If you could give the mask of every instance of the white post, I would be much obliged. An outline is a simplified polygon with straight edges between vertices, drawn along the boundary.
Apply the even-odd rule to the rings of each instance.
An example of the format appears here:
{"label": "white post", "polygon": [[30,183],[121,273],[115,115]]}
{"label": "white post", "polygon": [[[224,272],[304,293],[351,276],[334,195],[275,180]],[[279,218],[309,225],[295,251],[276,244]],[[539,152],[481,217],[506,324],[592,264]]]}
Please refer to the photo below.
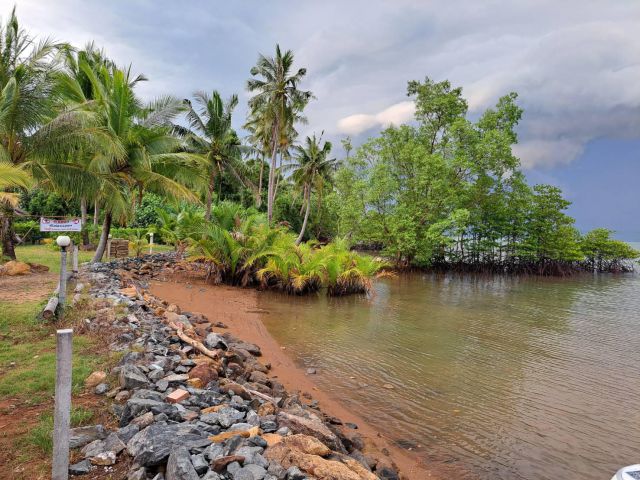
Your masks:
{"label": "white post", "polygon": [[74,244],[72,248],[72,271],[75,277],[78,273],[78,261],[79,249],[78,245]]}
{"label": "white post", "polygon": [[150,238],[149,249],[149,253],[152,254],[153,252],[153,242],[154,234],[152,231],[150,234],[149,232]]}
{"label": "white post", "polygon": [[52,480],[68,480],[69,448],[72,372],[72,329],[57,330],[56,363],[56,373],[54,419],[52,474]]}
{"label": "white post", "polygon": [[107,242],[107,253],[106,251],[107,261],[111,260],[110,259],[111,253],[111,237],[112,239],[111,233],[108,237]]}

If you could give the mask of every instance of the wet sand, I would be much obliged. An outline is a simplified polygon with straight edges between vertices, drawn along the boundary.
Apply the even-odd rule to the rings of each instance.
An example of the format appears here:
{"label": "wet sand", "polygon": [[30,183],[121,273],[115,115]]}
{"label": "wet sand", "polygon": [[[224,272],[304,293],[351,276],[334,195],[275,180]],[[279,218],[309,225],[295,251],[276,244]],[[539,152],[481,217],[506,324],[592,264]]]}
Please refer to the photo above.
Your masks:
{"label": "wet sand", "polygon": [[[358,430],[368,442],[373,444],[372,450],[385,451],[397,466],[405,479],[412,480],[435,479],[439,477],[427,468],[417,456],[396,446],[391,439],[385,438],[382,433],[370,425],[361,417],[347,409],[338,399],[334,398],[327,392],[320,390],[311,377],[305,373],[268,332],[261,319],[263,313],[258,306],[258,291],[224,286],[210,286],[186,281],[178,283],[154,281],[150,283],[150,292],[159,298],[175,304],[185,311],[203,313],[213,323],[220,321],[228,326],[231,333],[246,341],[259,345],[262,351],[262,362],[271,364],[271,376],[276,377],[290,392],[299,391],[310,394],[319,404],[320,409],[327,414],[358,425]],[[224,331],[214,328],[218,332]]]}

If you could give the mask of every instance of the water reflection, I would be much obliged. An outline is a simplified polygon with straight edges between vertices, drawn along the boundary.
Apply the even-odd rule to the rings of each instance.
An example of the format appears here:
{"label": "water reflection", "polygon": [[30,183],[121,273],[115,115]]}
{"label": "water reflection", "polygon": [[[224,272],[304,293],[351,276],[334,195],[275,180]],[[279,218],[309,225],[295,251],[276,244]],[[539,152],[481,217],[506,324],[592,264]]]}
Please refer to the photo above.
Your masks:
{"label": "water reflection", "polygon": [[[608,478],[619,466],[636,462],[637,445],[640,441],[640,376],[636,375],[640,363],[638,321],[640,281],[637,276],[583,276],[567,279],[554,279],[415,274],[379,281],[372,296],[329,299],[324,297],[292,298],[269,294],[261,295],[261,307],[271,312],[263,317],[270,331],[306,365],[320,368],[319,383],[367,414],[370,421],[411,444],[420,445],[420,453],[461,478],[576,478],[589,479]],[[384,387],[385,383],[396,387],[392,392]]]}

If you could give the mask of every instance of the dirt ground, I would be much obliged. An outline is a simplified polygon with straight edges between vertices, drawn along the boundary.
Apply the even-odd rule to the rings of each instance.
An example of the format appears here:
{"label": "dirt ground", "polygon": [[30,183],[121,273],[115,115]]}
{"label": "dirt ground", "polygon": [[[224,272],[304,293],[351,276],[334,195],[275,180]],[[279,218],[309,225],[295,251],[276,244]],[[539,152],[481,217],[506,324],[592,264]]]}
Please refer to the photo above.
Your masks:
{"label": "dirt ground", "polygon": [[11,277],[7,276],[0,276],[0,302],[6,302],[23,303],[40,300],[51,294],[56,287],[58,279],[58,275],[54,273],[34,273],[32,274]]}

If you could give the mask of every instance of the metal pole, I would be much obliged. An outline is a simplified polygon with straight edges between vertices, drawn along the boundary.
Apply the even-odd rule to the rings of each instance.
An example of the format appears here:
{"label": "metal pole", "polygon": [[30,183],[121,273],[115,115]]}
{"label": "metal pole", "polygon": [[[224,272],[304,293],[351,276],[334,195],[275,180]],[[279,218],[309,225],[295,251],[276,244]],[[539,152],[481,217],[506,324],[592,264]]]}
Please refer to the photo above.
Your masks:
{"label": "metal pole", "polygon": [[53,452],[52,467],[52,480],[67,480],[69,464],[69,447],[72,374],[72,329],[62,329],[57,331],[56,364],[55,402],[54,413]]}
{"label": "metal pole", "polygon": [[61,313],[62,315],[65,306],[66,298],[67,267],[67,252],[66,247],[62,246],[61,249],[61,259],[60,282],[60,286],[58,294],[59,300],[59,305],[61,309]]}

